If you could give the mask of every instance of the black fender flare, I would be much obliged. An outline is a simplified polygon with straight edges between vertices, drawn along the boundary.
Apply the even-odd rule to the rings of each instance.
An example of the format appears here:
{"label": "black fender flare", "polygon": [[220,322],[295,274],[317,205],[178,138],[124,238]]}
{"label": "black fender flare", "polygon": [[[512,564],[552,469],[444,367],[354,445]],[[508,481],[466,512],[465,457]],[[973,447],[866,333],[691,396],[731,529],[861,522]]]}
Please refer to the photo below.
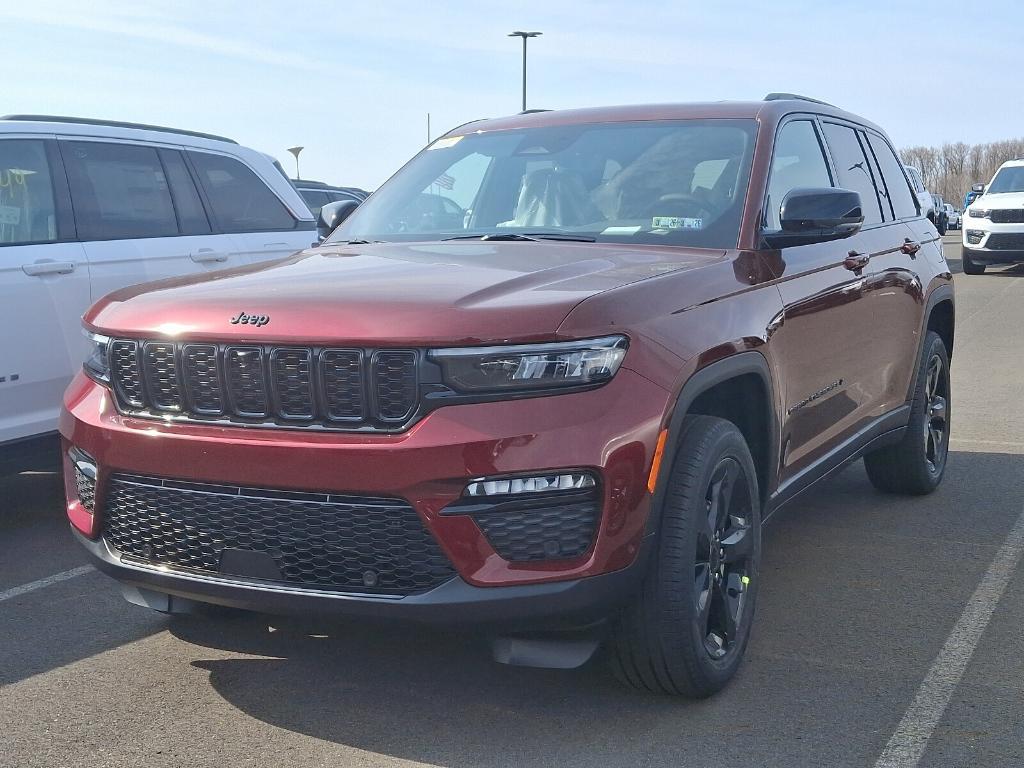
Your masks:
{"label": "black fender flare", "polygon": [[[930,319],[936,306],[946,300],[953,306],[955,327],[955,293],[952,283],[945,283],[932,290],[928,297],[925,310],[922,314],[916,359],[919,367],[924,351],[924,344]],[[911,380],[906,399],[908,403],[913,400],[918,376],[914,375]],[[950,358],[952,358],[953,352],[952,348],[947,351]],[[919,369],[915,367],[915,374]]]}
{"label": "black fender flare", "polygon": [[[770,367],[764,355],[756,351],[745,351],[710,364],[696,371],[683,385],[675,401],[667,426],[668,431],[658,472],[646,528],[645,535],[651,535],[659,531],[661,512],[667,490],[667,482],[676,458],[682,432],[684,419],[696,398],[716,385],[740,376],[753,374],[761,379],[767,398],[767,422],[769,426],[767,476],[769,480],[775,475],[778,464],[779,440],[779,427],[775,404],[775,392]],[[770,488],[758,488],[763,500],[768,499]]]}

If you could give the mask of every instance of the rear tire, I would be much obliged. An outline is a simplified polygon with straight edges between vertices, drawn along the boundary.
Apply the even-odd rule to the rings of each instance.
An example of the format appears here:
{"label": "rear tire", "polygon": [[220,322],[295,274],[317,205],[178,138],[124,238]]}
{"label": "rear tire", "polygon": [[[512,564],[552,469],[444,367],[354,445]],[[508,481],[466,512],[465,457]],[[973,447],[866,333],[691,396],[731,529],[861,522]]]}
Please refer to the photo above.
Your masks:
{"label": "rear tire", "polygon": [[970,275],[979,275],[984,273],[986,268],[986,264],[980,264],[972,260],[968,253],[964,250],[962,253],[962,268],[964,273]]}
{"label": "rear tire", "polygon": [[760,500],[754,463],[742,433],[731,421],[707,416],[687,416],[684,421],[678,451],[665,488],[657,549],[640,593],[624,611],[614,628],[609,649],[611,666],[618,679],[637,689],[696,698],[707,697],[723,688],[739,668],[749,638],[756,599],[760,553]]}
{"label": "rear tire", "polygon": [[918,371],[910,419],[905,435],[899,443],[867,454],[864,461],[869,479],[876,488],[885,492],[912,495],[923,495],[933,492],[942,480],[948,453],[951,403],[948,353],[942,340],[935,332],[929,331],[925,339],[924,352]]}

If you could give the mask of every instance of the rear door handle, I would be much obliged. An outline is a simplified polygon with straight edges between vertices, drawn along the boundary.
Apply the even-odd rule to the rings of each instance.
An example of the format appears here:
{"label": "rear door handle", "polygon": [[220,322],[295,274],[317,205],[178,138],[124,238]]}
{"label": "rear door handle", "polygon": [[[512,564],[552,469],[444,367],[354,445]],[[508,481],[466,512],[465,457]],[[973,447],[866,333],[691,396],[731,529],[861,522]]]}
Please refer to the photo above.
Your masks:
{"label": "rear door handle", "polygon": [[40,261],[30,264],[22,265],[22,269],[25,274],[31,276],[40,276],[48,274],[69,274],[75,271],[75,264],[70,262]]}
{"label": "rear door handle", "polygon": [[906,237],[904,243],[900,249],[903,254],[908,255],[912,257],[916,257],[916,255],[921,248],[921,244]]}
{"label": "rear door handle", "polygon": [[223,262],[227,260],[227,255],[209,248],[202,248],[190,254],[191,260],[197,263],[202,263]]}
{"label": "rear door handle", "polygon": [[843,263],[845,268],[849,270],[854,271],[859,277],[863,269],[868,265],[871,257],[867,254],[861,253],[851,250],[848,254]]}
{"label": "rear door handle", "polygon": [[275,242],[273,243],[265,243],[263,247],[266,248],[287,247],[285,246],[289,245],[285,242]]}

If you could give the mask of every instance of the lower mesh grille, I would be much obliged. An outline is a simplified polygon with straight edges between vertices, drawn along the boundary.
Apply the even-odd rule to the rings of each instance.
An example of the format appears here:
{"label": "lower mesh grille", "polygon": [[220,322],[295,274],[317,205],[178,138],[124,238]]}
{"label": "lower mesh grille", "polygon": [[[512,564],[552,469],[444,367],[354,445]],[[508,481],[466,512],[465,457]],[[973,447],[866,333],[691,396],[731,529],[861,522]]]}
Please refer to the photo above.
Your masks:
{"label": "lower mesh grille", "polygon": [[92,514],[95,504],[95,480],[84,473],[78,466],[73,466],[74,471],[78,498],[83,508]]}
{"label": "lower mesh grille", "polygon": [[102,535],[120,554],[151,563],[217,574],[252,575],[224,569],[225,553],[266,553],[278,572],[270,579],[296,587],[403,595],[425,591],[455,576],[454,570],[413,508],[402,500],[299,493],[206,485],[117,474],[110,478],[105,497]]}
{"label": "lower mesh grille", "polygon": [[526,495],[517,497],[495,497],[493,502],[479,503],[479,497],[474,497],[471,504],[465,500],[444,509],[443,514],[469,514],[479,527],[496,553],[507,561],[518,562],[569,559],[581,556],[589,550],[600,520],[601,508],[601,492],[597,487],[588,491],[546,495],[544,499]]}
{"label": "lower mesh grille", "polygon": [[1024,233],[995,233],[990,235],[986,245],[987,248],[993,250],[1024,250]]}

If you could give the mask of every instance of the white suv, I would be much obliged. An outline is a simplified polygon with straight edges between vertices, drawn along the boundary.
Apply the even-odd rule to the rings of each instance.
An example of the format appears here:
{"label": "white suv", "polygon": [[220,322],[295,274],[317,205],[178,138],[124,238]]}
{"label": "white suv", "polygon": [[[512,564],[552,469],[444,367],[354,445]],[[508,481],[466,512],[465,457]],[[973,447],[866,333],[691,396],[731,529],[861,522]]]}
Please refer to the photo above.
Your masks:
{"label": "white suv", "polygon": [[1005,163],[1000,167],[985,190],[983,195],[974,200],[964,213],[962,228],[962,266],[965,273],[973,275],[982,274],[988,264],[1008,264],[1024,262],[1024,159],[1017,159]]}
{"label": "white suv", "polygon": [[186,276],[285,256],[310,245],[316,238],[315,223],[305,203],[272,158],[221,137],[153,126],[45,116],[0,117],[0,339],[0,454],[23,453],[28,447],[21,441],[54,432],[63,392],[88,349],[80,319],[87,307],[102,296],[123,287],[157,279]]}

